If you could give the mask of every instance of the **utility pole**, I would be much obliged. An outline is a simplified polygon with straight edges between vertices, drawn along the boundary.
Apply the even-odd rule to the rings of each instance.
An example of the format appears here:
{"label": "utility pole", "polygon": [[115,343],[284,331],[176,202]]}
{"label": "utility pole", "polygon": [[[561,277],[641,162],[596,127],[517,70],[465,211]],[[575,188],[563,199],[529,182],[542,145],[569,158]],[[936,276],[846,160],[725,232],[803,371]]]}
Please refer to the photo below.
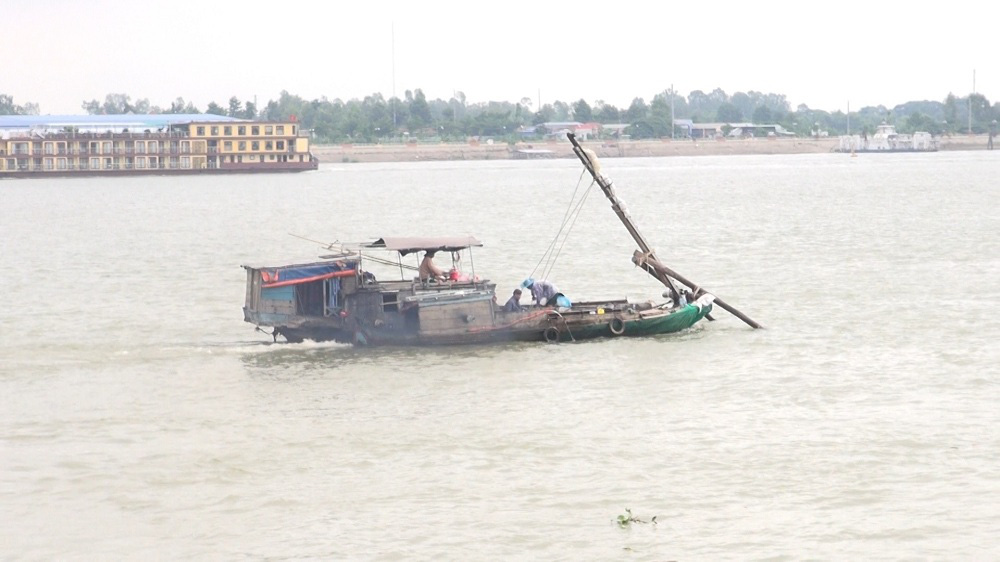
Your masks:
{"label": "utility pole", "polygon": [[675,121],[674,112],[674,87],[672,83],[670,88],[671,118],[671,138],[673,141],[675,137],[675,133],[674,131],[675,127],[674,125]]}
{"label": "utility pole", "polygon": [[975,79],[975,69],[973,69],[973,82],[972,93],[969,97],[968,106],[968,134],[972,136],[972,97],[975,93],[976,88]]}
{"label": "utility pole", "polygon": [[850,105],[848,100],[847,105],[847,135],[850,136]]}
{"label": "utility pole", "polygon": [[395,73],[394,42],[394,21],[391,24],[391,48],[392,82],[392,94],[393,116],[393,137],[395,137],[397,124],[396,107]]}

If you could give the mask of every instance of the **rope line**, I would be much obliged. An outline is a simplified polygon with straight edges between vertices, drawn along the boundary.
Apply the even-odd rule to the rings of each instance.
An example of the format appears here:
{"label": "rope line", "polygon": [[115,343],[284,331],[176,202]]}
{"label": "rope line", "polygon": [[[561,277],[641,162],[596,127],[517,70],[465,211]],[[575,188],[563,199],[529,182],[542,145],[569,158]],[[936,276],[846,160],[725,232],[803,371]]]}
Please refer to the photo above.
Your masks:
{"label": "rope line", "polygon": [[[580,186],[586,173],[586,170],[582,171],[577,184],[571,197],[558,230],[554,237],[550,242],[536,265],[528,276],[529,278],[533,277],[540,267],[544,277],[548,276],[554,266],[559,253],[565,243],[565,239],[568,235],[580,212],[582,205],[593,186],[594,182],[589,185],[579,202],[576,201]],[[561,235],[563,240],[559,247],[558,251],[554,251]],[[563,233],[568,223],[571,223],[570,230],[566,231],[565,236]]]}

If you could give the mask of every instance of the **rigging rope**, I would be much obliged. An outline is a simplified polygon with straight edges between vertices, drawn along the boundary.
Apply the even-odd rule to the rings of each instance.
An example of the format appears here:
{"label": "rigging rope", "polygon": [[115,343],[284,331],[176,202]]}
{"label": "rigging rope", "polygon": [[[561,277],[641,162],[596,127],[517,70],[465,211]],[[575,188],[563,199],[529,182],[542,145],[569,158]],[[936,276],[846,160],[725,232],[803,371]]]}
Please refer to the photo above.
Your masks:
{"label": "rigging rope", "polygon": [[[586,171],[585,169],[581,174],[566,210],[558,231],[531,272],[528,277],[533,277],[540,267],[544,278],[549,275],[568,236],[580,213],[582,206],[592,189],[595,182],[591,183],[578,202],[576,200],[579,189]],[[561,235],[563,239],[557,250],[555,248]],[[571,226],[566,230],[567,224]]]}
{"label": "rigging rope", "polygon": [[547,278],[555,264],[576,222],[579,217],[584,203],[585,203],[586,199],[593,190],[592,188],[597,182],[592,182],[581,198],[573,212],[572,220],[564,236],[547,269],[543,273],[543,278]]}

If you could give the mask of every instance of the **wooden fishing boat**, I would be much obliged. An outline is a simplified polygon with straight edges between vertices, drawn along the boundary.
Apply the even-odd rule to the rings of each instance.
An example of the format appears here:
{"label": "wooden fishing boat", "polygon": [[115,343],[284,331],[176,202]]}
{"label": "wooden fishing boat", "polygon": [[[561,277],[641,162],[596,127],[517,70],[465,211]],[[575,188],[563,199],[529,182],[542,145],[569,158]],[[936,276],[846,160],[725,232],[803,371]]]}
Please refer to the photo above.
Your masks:
{"label": "wooden fishing boat", "polygon": [[[496,284],[475,274],[474,262],[469,276],[461,273],[462,252],[471,258],[473,249],[482,247],[482,242],[471,236],[420,238],[381,238],[372,242],[328,245],[335,253],[319,257],[323,261],[275,266],[243,266],[248,274],[244,319],[261,330],[266,326],[276,342],[279,335],[288,342],[333,341],[363,345],[433,345],[482,344],[510,341],[564,342],[606,337],[645,336],[682,331],[710,316],[714,303],[728,309],[755,328],[759,325],[659,262],[621,205],[609,180],[600,174],[596,158],[581,147],[570,134],[575,152],[612,204],[613,209],[640,246],[632,261],[661,281],[668,289],[659,301],[631,302],[626,299],[576,302],[564,307],[550,303],[508,311],[496,303]],[[402,258],[422,252],[446,252],[452,256],[452,273],[444,280],[426,279],[404,273],[417,267],[403,265]],[[365,266],[373,263],[399,266],[400,279],[380,280]]]}

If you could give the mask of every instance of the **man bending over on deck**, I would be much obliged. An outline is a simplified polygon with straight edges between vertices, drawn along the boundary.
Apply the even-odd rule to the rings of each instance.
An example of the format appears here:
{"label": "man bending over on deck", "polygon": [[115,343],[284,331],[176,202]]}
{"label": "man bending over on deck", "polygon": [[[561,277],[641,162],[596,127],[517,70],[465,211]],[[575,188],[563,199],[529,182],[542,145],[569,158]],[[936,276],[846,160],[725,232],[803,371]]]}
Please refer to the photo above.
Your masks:
{"label": "man bending over on deck", "polygon": [[530,278],[522,282],[521,287],[530,289],[532,294],[533,299],[536,305],[543,306],[563,307],[567,308],[571,306],[570,300],[557,290],[553,284],[544,280],[536,281]]}
{"label": "man bending over on deck", "polygon": [[418,274],[421,281],[434,280],[444,281],[447,277],[444,271],[437,267],[433,260],[436,251],[426,251],[424,257],[419,266]]}

